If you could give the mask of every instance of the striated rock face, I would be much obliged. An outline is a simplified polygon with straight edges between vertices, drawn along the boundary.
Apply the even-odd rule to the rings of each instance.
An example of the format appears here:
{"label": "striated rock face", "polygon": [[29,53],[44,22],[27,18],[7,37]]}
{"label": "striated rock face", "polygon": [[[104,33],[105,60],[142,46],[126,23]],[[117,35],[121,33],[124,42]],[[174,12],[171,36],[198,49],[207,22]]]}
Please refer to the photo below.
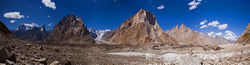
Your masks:
{"label": "striated rock face", "polygon": [[165,33],[164,32],[157,23],[156,17],[149,11],[146,11],[141,9],[138,13],[128,19],[124,22],[122,24],[119,28],[112,32],[107,36],[105,38],[106,41],[112,42],[118,44],[129,44],[134,45],[148,43],[152,43],[169,44],[177,44],[177,42],[171,37]]}
{"label": "striated rock face", "polygon": [[23,25],[25,24],[23,24],[19,26],[18,29],[13,31],[13,32],[16,36],[22,40],[24,40],[32,42],[39,42],[43,40],[45,37],[46,39],[46,37],[49,33],[46,29],[44,24],[42,27],[31,27],[33,28]]}
{"label": "striated rock face", "polygon": [[236,43],[249,44],[250,44],[250,22],[247,27],[240,37],[237,39]]}
{"label": "striated rock face", "polygon": [[0,41],[2,39],[11,38],[15,38],[17,37],[13,34],[12,34],[11,30],[10,32],[9,30],[0,20]]}
{"label": "striated rock face", "polygon": [[178,41],[182,43],[182,44],[186,44],[199,45],[212,45],[223,44],[227,44],[232,43],[224,38],[221,38],[221,37],[217,39],[207,36],[209,35],[198,33],[200,32],[196,32],[187,27],[183,24],[181,24],[180,28],[178,25],[169,31],[165,32],[168,34]]}
{"label": "striated rock face", "polygon": [[69,14],[69,15],[65,17],[61,20],[60,21],[54,28],[47,37],[44,41],[44,42],[55,43],[61,43],[78,44],[90,44],[95,42],[93,38],[90,35],[90,34],[87,29],[84,25],[83,20],[82,22],[82,18],[77,17],[73,15]]}

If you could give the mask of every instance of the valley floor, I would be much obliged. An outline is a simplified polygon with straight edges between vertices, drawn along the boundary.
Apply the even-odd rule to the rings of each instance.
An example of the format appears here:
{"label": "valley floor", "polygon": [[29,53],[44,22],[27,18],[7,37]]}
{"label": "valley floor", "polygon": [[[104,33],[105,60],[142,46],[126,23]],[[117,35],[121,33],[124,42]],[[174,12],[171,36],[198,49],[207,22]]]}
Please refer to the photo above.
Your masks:
{"label": "valley floor", "polygon": [[[141,48],[135,47],[124,46],[110,45],[104,45],[103,42],[96,42],[100,44],[92,45],[61,45],[59,44],[55,45],[49,44],[33,43],[17,40],[3,40],[5,41],[0,41],[0,48],[5,48],[7,53],[8,51],[10,55],[15,55],[15,58],[12,57],[8,59],[4,59],[8,61],[0,63],[0,65],[5,63],[10,64],[15,64],[19,65],[24,64],[30,64],[34,65],[43,64],[50,64],[54,65],[59,64],[65,65],[69,64],[74,65],[215,65],[230,65],[234,64],[245,65],[249,65],[250,63],[250,45],[233,44],[229,44],[219,45],[220,49],[211,49],[200,46],[187,46],[177,47],[165,45],[162,45],[156,48],[150,46],[148,47],[139,47]],[[2,49],[0,53],[3,51]],[[15,59],[17,60],[12,60]]]}

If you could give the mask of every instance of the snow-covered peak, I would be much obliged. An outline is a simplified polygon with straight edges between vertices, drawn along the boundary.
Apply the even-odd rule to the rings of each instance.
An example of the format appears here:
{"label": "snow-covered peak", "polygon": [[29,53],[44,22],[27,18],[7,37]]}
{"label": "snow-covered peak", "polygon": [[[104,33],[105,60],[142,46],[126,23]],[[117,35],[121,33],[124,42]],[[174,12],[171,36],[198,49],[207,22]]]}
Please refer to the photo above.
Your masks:
{"label": "snow-covered peak", "polygon": [[29,24],[25,23],[23,24],[16,29],[19,30],[30,30],[35,27],[40,27],[35,23],[33,23]]}
{"label": "snow-covered peak", "polygon": [[112,31],[108,29],[104,30],[98,30],[89,28],[88,31],[90,32],[91,36],[97,40],[102,40],[105,35],[109,33],[108,32]]}

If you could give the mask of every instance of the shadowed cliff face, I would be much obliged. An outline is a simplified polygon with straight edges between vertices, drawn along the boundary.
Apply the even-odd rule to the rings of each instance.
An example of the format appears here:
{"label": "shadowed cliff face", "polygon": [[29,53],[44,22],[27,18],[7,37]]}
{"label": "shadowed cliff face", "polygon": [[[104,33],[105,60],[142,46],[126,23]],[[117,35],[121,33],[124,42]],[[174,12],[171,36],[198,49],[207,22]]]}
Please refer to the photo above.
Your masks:
{"label": "shadowed cliff face", "polygon": [[250,22],[247,27],[240,37],[237,39],[236,43],[249,44],[250,44]]}
{"label": "shadowed cliff face", "polygon": [[44,41],[44,42],[55,43],[62,43],[79,44],[90,44],[96,42],[92,38],[87,30],[87,28],[85,27],[83,22],[82,19],[73,15],[69,14],[69,15],[63,18],[55,27],[47,37]]}
{"label": "shadowed cliff face", "polygon": [[13,34],[12,34],[11,30],[10,32],[9,30],[0,20],[0,38],[2,39],[11,38],[15,38],[17,37]]}
{"label": "shadowed cliff face", "polygon": [[113,42],[117,44],[129,44],[134,45],[147,43],[164,44],[177,44],[177,42],[163,31],[157,23],[156,17],[149,11],[143,10],[142,9],[135,14],[135,15],[128,19],[124,22],[122,24],[119,28],[114,31],[109,35],[106,37],[105,38],[106,41]]}
{"label": "shadowed cliff face", "polygon": [[226,39],[221,37],[221,38],[216,39],[208,36],[209,35],[198,33],[200,32],[196,32],[191,29],[187,27],[183,24],[181,24],[180,28],[178,25],[169,31],[165,32],[174,38],[176,40],[184,44],[200,45],[210,45],[225,44],[230,44],[231,42],[227,40]]}

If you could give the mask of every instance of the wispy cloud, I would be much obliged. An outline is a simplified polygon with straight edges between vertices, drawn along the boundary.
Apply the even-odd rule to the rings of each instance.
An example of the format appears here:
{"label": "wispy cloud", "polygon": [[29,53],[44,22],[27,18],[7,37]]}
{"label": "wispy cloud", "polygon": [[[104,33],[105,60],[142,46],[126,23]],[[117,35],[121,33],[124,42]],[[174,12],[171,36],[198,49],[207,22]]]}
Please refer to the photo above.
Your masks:
{"label": "wispy cloud", "polygon": [[218,26],[219,31],[220,30],[222,30],[226,29],[228,24],[222,24]]}
{"label": "wispy cloud", "polygon": [[193,9],[197,8],[198,5],[200,5],[202,0],[194,0],[189,3],[187,4],[191,6],[190,8],[189,6],[189,10],[193,10]]}
{"label": "wispy cloud", "polygon": [[54,11],[56,9],[56,5],[55,2],[50,1],[52,0],[42,0],[42,2],[45,6],[53,9]]}
{"label": "wispy cloud", "polygon": [[208,26],[217,27],[218,24],[220,24],[217,20],[215,21],[213,21],[209,23],[208,22]]}
{"label": "wispy cloud", "polygon": [[20,12],[8,12],[3,15],[5,18],[14,18],[19,19],[24,18],[24,15],[21,15]]}
{"label": "wispy cloud", "polygon": [[164,5],[160,5],[162,6],[158,6],[157,9],[160,10],[165,8]]}

